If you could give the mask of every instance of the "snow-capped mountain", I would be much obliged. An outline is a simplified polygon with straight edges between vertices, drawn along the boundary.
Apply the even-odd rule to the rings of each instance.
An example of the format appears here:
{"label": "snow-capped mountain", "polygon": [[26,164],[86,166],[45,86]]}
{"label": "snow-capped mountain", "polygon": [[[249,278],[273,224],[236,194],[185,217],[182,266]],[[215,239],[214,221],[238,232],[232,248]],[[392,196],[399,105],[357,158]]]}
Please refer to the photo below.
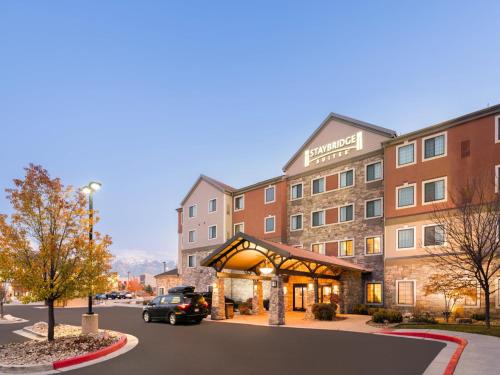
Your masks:
{"label": "snow-capped mountain", "polygon": [[[116,254],[112,264],[112,271],[117,272],[122,277],[127,277],[129,271],[131,276],[137,276],[144,273],[155,275],[164,272],[164,267],[163,262],[149,255],[138,253],[124,255]],[[166,260],[166,271],[176,267],[176,263],[171,260]]]}

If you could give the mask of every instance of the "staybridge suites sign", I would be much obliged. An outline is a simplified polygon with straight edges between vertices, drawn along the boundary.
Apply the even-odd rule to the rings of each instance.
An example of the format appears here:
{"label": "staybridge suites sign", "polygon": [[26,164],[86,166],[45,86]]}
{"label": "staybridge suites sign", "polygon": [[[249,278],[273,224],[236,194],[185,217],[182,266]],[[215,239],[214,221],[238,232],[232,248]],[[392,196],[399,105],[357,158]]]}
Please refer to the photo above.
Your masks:
{"label": "staybridge suites sign", "polygon": [[304,153],[304,166],[307,167],[312,164],[318,164],[348,155],[351,150],[362,150],[363,146],[363,136],[361,131],[360,131],[352,135],[320,146],[305,150]]}

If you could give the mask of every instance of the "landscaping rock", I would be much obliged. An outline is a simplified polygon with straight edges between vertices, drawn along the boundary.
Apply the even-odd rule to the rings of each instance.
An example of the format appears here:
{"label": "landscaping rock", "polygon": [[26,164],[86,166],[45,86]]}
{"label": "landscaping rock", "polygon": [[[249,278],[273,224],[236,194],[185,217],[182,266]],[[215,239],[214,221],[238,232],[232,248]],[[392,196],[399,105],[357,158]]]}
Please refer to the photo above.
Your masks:
{"label": "landscaping rock", "polygon": [[470,318],[457,318],[456,321],[457,324],[472,324],[472,319]]}

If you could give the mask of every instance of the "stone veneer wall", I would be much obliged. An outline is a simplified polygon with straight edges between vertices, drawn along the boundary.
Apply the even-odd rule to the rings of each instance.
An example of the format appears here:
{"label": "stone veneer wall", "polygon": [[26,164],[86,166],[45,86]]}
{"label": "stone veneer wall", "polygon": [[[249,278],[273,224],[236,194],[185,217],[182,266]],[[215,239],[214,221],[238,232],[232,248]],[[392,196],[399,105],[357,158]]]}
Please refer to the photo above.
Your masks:
{"label": "stone veneer wall", "polygon": [[167,275],[163,276],[155,277],[156,281],[156,292],[158,295],[158,288],[164,288],[164,293],[167,293],[170,288],[180,285],[182,282],[180,277],[175,275]]}
{"label": "stone veneer wall", "polygon": [[[444,310],[444,297],[441,295],[433,295],[425,296],[423,292],[423,288],[430,276],[436,273],[436,264],[428,257],[408,257],[396,259],[386,259],[385,264],[384,294],[386,306],[397,309],[403,312],[431,312],[439,316]],[[415,280],[416,297],[415,306],[398,306],[396,298],[396,280]],[[463,307],[462,303],[458,302],[456,306],[462,308],[464,316],[469,316],[474,313],[484,311],[484,295],[481,293],[480,307],[476,308],[472,307]],[[500,317],[500,309],[495,302],[496,295],[492,295],[490,299],[491,303],[491,316]]]}
{"label": "stone veneer wall", "polygon": [[[216,273],[214,269],[210,267],[198,266],[217,246],[212,246],[210,247],[203,247],[192,249],[186,249],[182,250],[182,266],[181,273],[182,284],[195,286],[195,291],[204,292],[208,291],[208,287],[212,285],[215,280]],[[196,255],[196,267],[188,267],[188,255]]]}
{"label": "stone veneer wall", "polygon": [[[371,274],[365,275],[359,281],[362,288],[361,294],[351,295],[347,305],[351,305],[364,302],[364,290],[363,285],[365,281],[384,281],[384,257],[383,252],[379,255],[364,255],[364,248],[365,236],[380,235],[383,247],[384,218],[364,219],[365,200],[384,197],[384,180],[365,183],[365,165],[383,159],[382,152],[378,152],[361,159],[347,162],[328,169],[318,171],[305,175],[290,178],[287,199],[287,221],[288,241],[290,245],[302,244],[304,249],[310,250],[313,243],[333,241],[354,238],[354,257],[341,258],[347,261],[362,265],[373,270]],[[355,168],[355,183],[353,187],[332,191],[317,195],[311,197],[311,181],[316,178],[329,175],[346,169]],[[345,204],[346,203],[354,203],[354,221],[347,223],[339,223],[316,228],[311,228],[311,212],[320,209],[324,209]],[[290,231],[290,215],[303,213],[303,231]],[[290,201],[290,185],[303,182],[303,198],[298,200]]]}

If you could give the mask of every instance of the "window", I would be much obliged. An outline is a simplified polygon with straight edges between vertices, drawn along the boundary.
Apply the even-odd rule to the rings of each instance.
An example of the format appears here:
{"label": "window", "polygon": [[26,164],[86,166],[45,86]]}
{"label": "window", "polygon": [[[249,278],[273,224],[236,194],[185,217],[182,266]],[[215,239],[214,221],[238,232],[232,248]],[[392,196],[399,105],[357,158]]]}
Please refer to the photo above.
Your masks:
{"label": "window", "polygon": [[369,304],[381,304],[382,302],[382,283],[378,282],[367,282],[366,285],[366,303]]}
{"label": "window", "polygon": [[446,132],[441,134],[428,137],[422,139],[423,145],[423,159],[424,161],[442,156],[446,156],[446,143],[447,141],[446,136]]}
{"label": "window", "polygon": [[158,290],[158,294],[159,296],[164,295],[164,291],[165,293],[164,287],[159,287]]}
{"label": "window", "polygon": [[188,242],[191,243],[195,242],[196,240],[196,230],[190,230],[188,233]]}
{"label": "window", "polygon": [[209,240],[218,238],[217,237],[217,226],[215,225],[213,225],[208,227],[208,238]]}
{"label": "window", "polygon": [[406,228],[398,229],[397,232],[397,242],[398,244],[397,248],[400,249],[411,249],[415,248],[415,227],[410,227],[412,228]]}
{"label": "window", "polygon": [[339,257],[349,257],[354,255],[353,250],[353,240],[342,240],[344,241],[339,241],[338,251],[339,255]]}
{"label": "window", "polygon": [[477,283],[477,282],[473,284],[476,285],[469,288],[468,287],[467,293],[464,298],[464,307],[479,307],[480,305],[480,289]]}
{"label": "window", "polygon": [[422,182],[423,186],[423,204],[434,202],[445,201],[446,199],[446,178],[440,178],[435,180],[425,181]]}
{"label": "window", "polygon": [[312,227],[316,227],[323,226],[325,223],[325,211],[323,210],[321,211],[312,212]]}
{"label": "window", "polygon": [[188,258],[188,267],[191,268],[196,266],[196,259],[195,255],[189,255]]}
{"label": "window", "polygon": [[397,167],[414,164],[415,162],[415,141],[414,141],[410,143],[397,146]]}
{"label": "window", "polygon": [[270,217],[265,218],[265,233],[270,233],[275,231],[275,218],[274,216],[270,216]]}
{"label": "window", "polygon": [[445,235],[444,228],[440,225],[428,225],[423,227],[424,242],[424,246],[442,246],[445,242]]}
{"label": "window", "polygon": [[412,184],[410,185],[405,185],[396,188],[397,196],[397,204],[396,208],[402,208],[411,207],[415,206],[416,194],[416,184]]}
{"label": "window", "polygon": [[188,211],[188,216],[189,218],[193,218],[196,217],[197,211],[197,205],[191,205],[193,206],[189,206]]}
{"label": "window", "polygon": [[270,186],[265,189],[265,203],[271,203],[275,201],[275,188],[274,186]]}
{"label": "window", "polygon": [[302,223],[303,219],[303,215],[301,214],[297,214],[295,215],[291,215],[290,224],[291,225],[290,230],[293,231],[299,230],[303,229],[303,225]]}
{"label": "window", "polygon": [[365,176],[365,181],[368,182],[380,180],[383,178],[382,163],[381,161],[378,162],[366,165]]}
{"label": "window", "polygon": [[234,234],[241,232],[243,233],[244,231],[244,223],[237,223],[235,224],[234,225]]}
{"label": "window", "polygon": [[365,237],[365,254],[368,255],[373,255],[380,254],[382,253],[381,240],[381,236],[373,236],[369,237]]}
{"label": "window", "polygon": [[348,205],[340,207],[339,212],[339,222],[343,222],[352,221],[353,219],[353,205],[351,204],[349,205]]}
{"label": "window", "polygon": [[495,117],[495,141],[496,143],[500,142],[500,116],[496,116],[498,117]]}
{"label": "window", "polygon": [[214,198],[214,199],[209,200],[208,211],[209,213],[216,212],[217,208],[217,199]]}
{"label": "window", "polygon": [[316,243],[311,245],[311,251],[315,253],[323,254],[324,256],[325,252],[325,243]]}
{"label": "window", "polygon": [[397,303],[399,305],[406,305],[413,306],[415,303],[415,281],[411,280],[412,281],[406,280],[396,280]]}
{"label": "window", "polygon": [[365,202],[365,218],[374,218],[381,217],[382,215],[382,198],[377,198],[379,199],[370,200]]}
{"label": "window", "polygon": [[297,184],[295,184],[291,186],[291,200],[294,200],[299,199],[303,197],[303,184],[301,183]]}
{"label": "window", "polygon": [[323,177],[313,180],[312,181],[312,194],[319,194],[324,192],[325,190],[325,178]]}
{"label": "window", "polygon": [[244,196],[242,195],[238,196],[237,195],[234,199],[234,210],[236,211],[243,210],[244,208]]}
{"label": "window", "polygon": [[346,187],[353,186],[354,184],[354,170],[349,170],[340,173],[340,188],[344,188]]}

